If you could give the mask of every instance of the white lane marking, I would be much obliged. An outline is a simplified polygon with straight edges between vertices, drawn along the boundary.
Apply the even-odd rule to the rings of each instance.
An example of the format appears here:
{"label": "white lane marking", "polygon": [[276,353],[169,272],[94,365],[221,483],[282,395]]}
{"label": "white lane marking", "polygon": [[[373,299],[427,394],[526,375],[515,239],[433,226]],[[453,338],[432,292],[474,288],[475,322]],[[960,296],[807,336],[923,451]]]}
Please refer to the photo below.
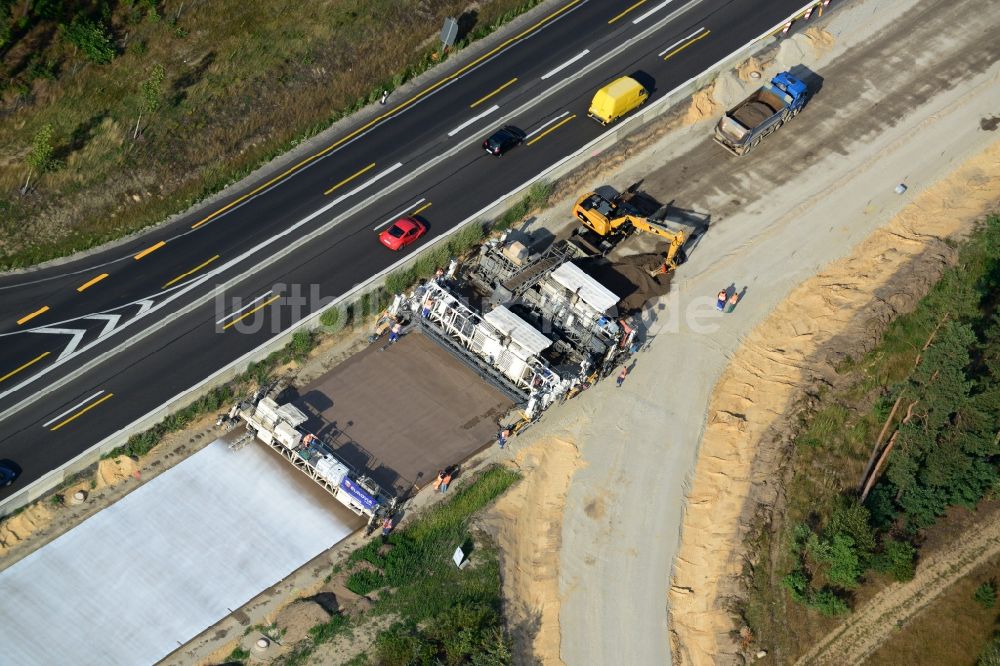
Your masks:
{"label": "white lane marking", "polygon": [[252,301],[240,309],[226,315],[221,319],[216,322],[217,325],[249,308],[256,303],[273,294],[273,290],[269,290],[269,291],[256,298]]}
{"label": "white lane marking", "polygon": [[633,24],[637,24],[651,15],[670,4],[674,0],[665,0],[665,1],[654,7],[650,9],[646,12],[633,20]]}
{"label": "white lane marking", "polygon": [[547,73],[540,78],[543,80],[548,79],[579,60],[590,53],[589,49],[585,49],[585,50]]}
{"label": "white lane marking", "polygon": [[373,230],[377,231],[400,218],[406,212],[414,209],[426,200],[425,198],[420,198],[420,199],[401,210],[401,211],[384,222],[373,228]]}
{"label": "white lane marking", "polygon": [[72,336],[71,340],[60,354],[56,361],[62,360],[66,357],[74,352],[85,334],[87,329],[44,328],[40,328],[32,331],[38,333],[65,334]]}
{"label": "white lane marking", "polygon": [[64,412],[58,416],[43,424],[43,428],[48,426],[63,418],[65,416],[75,411],[79,408],[105,393],[105,390],[100,390],[75,406]]}
{"label": "white lane marking", "polygon": [[568,115],[569,115],[569,111],[566,111],[561,114],[547,121],[531,132],[526,135],[525,138],[526,139],[530,138],[544,129],[548,126],[563,118]]}
{"label": "white lane marking", "polygon": [[83,319],[102,319],[106,321],[104,328],[98,337],[102,338],[109,334],[114,329],[121,317],[121,315],[115,314],[105,314],[94,314],[83,317]]}
{"label": "white lane marking", "polygon": [[685,37],[679,40],[665,49],[665,50],[658,54],[659,57],[663,57],[664,55],[680,45],[703,32],[704,32],[705,28],[703,27]]}
{"label": "white lane marking", "polygon": [[[348,192],[345,193],[327,205],[302,220],[289,229],[295,229],[308,221],[330,209],[330,208],[355,195],[364,189],[403,166],[402,163],[396,163]],[[252,252],[264,247],[272,241],[267,240],[247,252]],[[222,267],[227,268],[234,263],[231,261]],[[240,256],[246,256],[246,253]]]}
{"label": "white lane marking", "polygon": [[496,104],[482,113],[466,121],[458,126],[448,133],[448,137],[452,137],[460,132],[467,127],[500,108]]}

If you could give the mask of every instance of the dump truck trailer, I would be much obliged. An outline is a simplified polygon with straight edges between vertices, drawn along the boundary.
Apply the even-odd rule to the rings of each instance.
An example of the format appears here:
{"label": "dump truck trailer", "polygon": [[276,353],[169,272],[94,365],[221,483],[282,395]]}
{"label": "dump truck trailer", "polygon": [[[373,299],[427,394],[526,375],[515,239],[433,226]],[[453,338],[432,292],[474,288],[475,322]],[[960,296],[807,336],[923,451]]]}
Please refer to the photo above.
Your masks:
{"label": "dump truck trailer", "polygon": [[774,77],[768,86],[763,86],[726,113],[720,120],[715,129],[714,140],[734,155],[743,155],[757,146],[763,138],[776,130],[789,119],[798,114],[805,104],[808,94],[806,85],[788,72],[781,72]]}

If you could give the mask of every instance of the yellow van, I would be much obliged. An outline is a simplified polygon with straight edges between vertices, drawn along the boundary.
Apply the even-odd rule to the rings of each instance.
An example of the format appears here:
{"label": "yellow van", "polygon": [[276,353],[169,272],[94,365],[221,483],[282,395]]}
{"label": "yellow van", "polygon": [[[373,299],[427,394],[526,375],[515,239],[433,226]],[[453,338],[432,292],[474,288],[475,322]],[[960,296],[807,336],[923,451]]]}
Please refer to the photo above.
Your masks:
{"label": "yellow van", "polygon": [[605,125],[610,123],[641,105],[648,99],[649,93],[639,82],[632,78],[626,76],[618,79],[598,90],[593,99],[588,115]]}

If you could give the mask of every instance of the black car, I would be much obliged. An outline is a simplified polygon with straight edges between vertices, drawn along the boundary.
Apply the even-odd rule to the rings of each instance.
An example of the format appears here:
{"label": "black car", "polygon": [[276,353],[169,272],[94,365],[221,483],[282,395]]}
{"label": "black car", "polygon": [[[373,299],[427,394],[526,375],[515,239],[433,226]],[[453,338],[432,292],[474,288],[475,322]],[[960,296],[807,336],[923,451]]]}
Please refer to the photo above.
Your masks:
{"label": "black car", "polygon": [[3,460],[0,463],[0,488],[11,485],[16,478],[20,475],[20,469],[14,464],[9,461]]}
{"label": "black car", "polygon": [[526,134],[521,130],[512,126],[505,126],[498,130],[483,142],[483,148],[489,153],[498,156],[502,155],[525,140]]}

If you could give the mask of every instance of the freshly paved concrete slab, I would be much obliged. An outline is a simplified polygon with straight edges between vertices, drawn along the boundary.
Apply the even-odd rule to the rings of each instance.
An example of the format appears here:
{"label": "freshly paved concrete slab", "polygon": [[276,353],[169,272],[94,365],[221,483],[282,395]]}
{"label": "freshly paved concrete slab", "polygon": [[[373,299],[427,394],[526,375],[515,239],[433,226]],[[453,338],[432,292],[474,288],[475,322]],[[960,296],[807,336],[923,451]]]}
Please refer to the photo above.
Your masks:
{"label": "freshly paved concrete slab", "polygon": [[337,455],[360,471],[366,469],[383,488],[405,493],[414,483],[422,486],[433,480],[437,470],[460,462],[495,440],[498,418],[507,412],[513,404],[504,395],[478,377],[475,373],[417,330],[412,330],[382,352],[385,338],[338,366],[333,371],[302,389],[296,404],[312,417],[306,427],[333,445]]}
{"label": "freshly paved concrete slab", "polygon": [[0,662],[20,666],[64,664],[103,666],[153,664],[213,623],[361,526],[362,522],[267,448],[257,443],[234,453],[220,439],[1,573],[0,576]]}

